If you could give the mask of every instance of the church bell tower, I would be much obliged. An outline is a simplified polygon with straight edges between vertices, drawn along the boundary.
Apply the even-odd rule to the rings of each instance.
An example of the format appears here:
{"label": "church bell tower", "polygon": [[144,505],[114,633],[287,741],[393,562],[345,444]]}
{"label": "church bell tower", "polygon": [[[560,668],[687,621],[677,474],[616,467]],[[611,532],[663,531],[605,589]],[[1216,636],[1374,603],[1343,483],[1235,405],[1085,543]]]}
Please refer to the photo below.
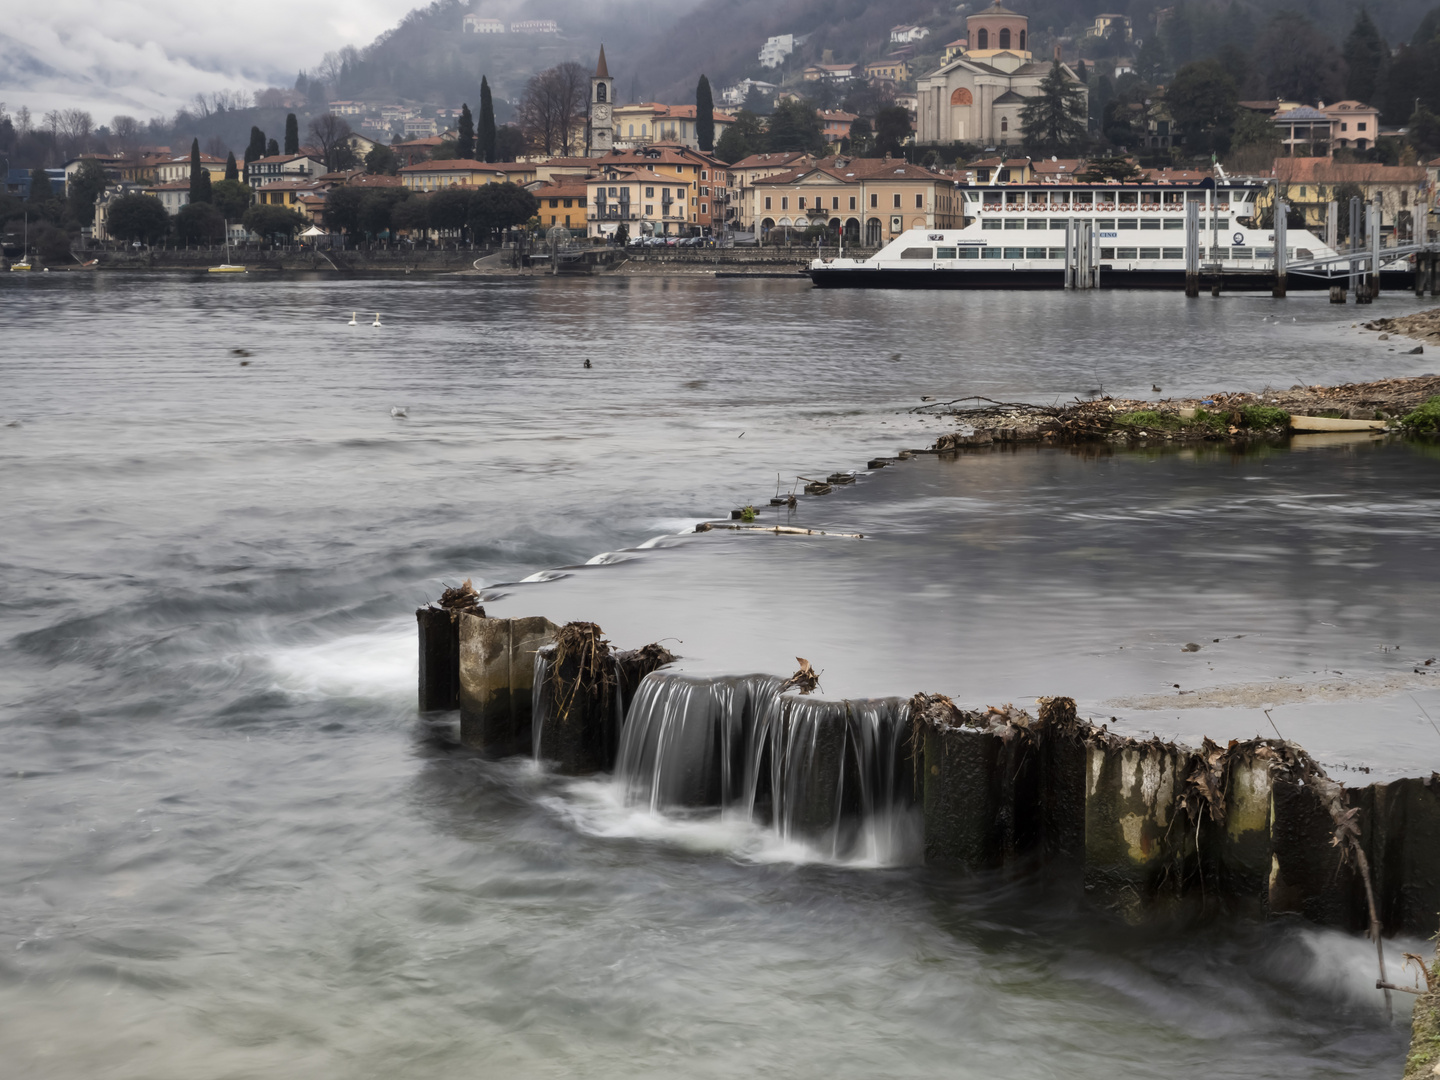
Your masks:
{"label": "church bell tower", "polygon": [[614,94],[613,80],[610,76],[602,43],[595,73],[591,80],[587,148],[587,157],[600,157],[609,153],[614,147],[614,123],[613,116]]}

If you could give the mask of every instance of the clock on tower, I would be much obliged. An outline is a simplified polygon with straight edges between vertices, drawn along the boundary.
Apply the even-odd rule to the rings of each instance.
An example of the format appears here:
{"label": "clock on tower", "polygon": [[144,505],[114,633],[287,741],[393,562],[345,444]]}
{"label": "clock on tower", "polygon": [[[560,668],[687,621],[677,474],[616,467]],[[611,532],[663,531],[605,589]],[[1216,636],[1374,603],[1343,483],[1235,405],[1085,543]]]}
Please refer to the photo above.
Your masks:
{"label": "clock on tower", "polygon": [[602,44],[595,74],[591,80],[587,149],[587,156],[600,157],[610,152],[614,146],[614,134],[612,110],[613,102],[613,80],[609,74]]}

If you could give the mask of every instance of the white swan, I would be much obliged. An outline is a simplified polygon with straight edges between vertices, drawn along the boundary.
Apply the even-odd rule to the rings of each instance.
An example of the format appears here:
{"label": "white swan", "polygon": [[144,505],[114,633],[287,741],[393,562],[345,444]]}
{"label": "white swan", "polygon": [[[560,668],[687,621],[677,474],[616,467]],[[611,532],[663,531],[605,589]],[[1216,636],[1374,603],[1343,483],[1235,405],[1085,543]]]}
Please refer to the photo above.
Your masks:
{"label": "white swan", "polygon": [[374,327],[379,327],[383,326],[378,311],[375,314],[374,320],[371,325]]}
{"label": "white swan", "polygon": [[348,324],[352,326],[357,325],[357,313],[352,310],[352,317]]}
{"label": "white swan", "polygon": [[408,418],[408,409],[405,407],[394,406],[390,411],[391,416],[395,418]]}

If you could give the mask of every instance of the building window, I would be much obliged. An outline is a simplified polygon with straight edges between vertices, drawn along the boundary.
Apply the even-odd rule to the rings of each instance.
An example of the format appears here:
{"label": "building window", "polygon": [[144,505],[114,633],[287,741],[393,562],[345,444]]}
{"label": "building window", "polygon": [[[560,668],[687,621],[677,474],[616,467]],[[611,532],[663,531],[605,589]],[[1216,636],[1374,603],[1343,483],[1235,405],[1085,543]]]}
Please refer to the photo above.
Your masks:
{"label": "building window", "polygon": [[608,190],[609,197],[613,199],[617,197],[617,187],[610,187]]}
{"label": "building window", "polygon": [[647,204],[645,207],[645,212],[646,216],[653,216],[653,205]]}
{"label": "building window", "polygon": [[650,198],[654,197],[654,186],[647,186],[645,190],[645,197]]}
{"label": "building window", "polygon": [[772,209],[772,202],[771,197],[767,196],[764,200],[764,208],[768,210]]}
{"label": "building window", "polygon": [[563,203],[564,207],[569,208],[573,206],[573,200],[570,198],[566,198]]}
{"label": "building window", "polygon": [[550,208],[557,208],[559,204],[557,199],[552,198],[549,202]]}
{"label": "building window", "polygon": [[798,209],[806,209],[806,197],[800,197],[798,201]]}
{"label": "building window", "polygon": [[1002,117],[1001,120],[1000,130],[1003,132],[1008,132],[1008,117]]}
{"label": "building window", "polygon": [[870,208],[878,208],[878,194],[872,192],[870,196]]}
{"label": "building window", "polygon": [[852,212],[857,209],[855,196],[849,196],[849,208]]}
{"label": "building window", "polygon": [[704,171],[700,171],[700,178],[703,180],[708,180],[708,172]]}
{"label": "building window", "polygon": [[630,124],[628,127],[628,136],[633,137],[635,133],[634,130],[634,125]]}
{"label": "building window", "polygon": [[1365,122],[1358,122],[1357,125],[1357,131],[1367,131],[1367,126]]}
{"label": "building window", "polygon": [[647,137],[648,129],[648,125],[642,124],[641,129],[641,137]]}
{"label": "building window", "polygon": [[1023,29],[1019,31],[1019,49],[1023,52],[1026,48],[1026,41],[1027,35],[1026,30]]}
{"label": "building window", "polygon": [[981,50],[989,49],[988,34],[988,30],[983,28],[978,31],[977,38],[977,47]]}
{"label": "building window", "polygon": [[897,209],[901,207],[901,196],[898,192],[893,195],[893,207]]}
{"label": "building window", "polygon": [[923,194],[917,193],[915,197],[915,209],[923,209]]}
{"label": "building window", "polygon": [[700,214],[708,214],[708,208],[707,204],[702,203],[700,207]]}
{"label": "building window", "polygon": [[781,209],[783,210],[788,209],[788,197],[782,197],[781,202]]}
{"label": "building window", "polygon": [[1011,45],[1011,32],[1009,28],[1002,28],[999,32],[999,48],[1004,49],[1009,49]]}
{"label": "building window", "polygon": [[839,203],[839,197],[832,197],[832,210],[837,210],[840,208]]}

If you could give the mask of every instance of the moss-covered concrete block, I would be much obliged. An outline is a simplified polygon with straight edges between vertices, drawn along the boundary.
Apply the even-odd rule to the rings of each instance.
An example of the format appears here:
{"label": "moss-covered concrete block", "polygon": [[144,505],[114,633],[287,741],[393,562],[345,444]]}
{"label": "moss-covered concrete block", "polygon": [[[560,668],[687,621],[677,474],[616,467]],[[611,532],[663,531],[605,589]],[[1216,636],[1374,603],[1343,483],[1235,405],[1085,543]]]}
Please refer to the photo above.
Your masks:
{"label": "moss-covered concrete block", "polygon": [[495,757],[532,752],[532,720],[535,653],[552,640],[559,628],[546,618],[490,619],[462,613],[459,624],[459,703],[461,714],[461,740],[464,745]]}

